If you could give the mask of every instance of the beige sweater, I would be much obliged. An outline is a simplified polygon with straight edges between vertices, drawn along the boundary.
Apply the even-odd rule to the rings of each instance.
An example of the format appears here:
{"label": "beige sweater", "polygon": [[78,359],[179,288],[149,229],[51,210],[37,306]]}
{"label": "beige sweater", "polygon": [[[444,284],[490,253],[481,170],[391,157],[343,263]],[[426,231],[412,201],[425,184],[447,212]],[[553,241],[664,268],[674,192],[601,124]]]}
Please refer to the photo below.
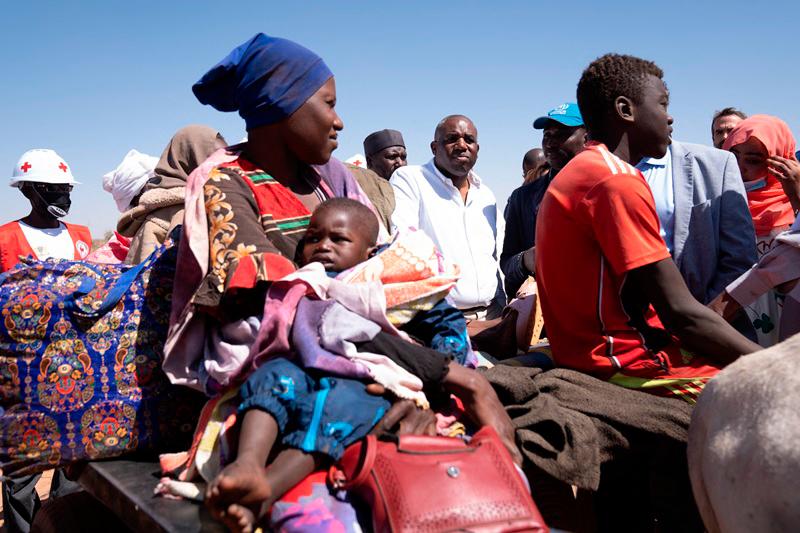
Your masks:
{"label": "beige sweater", "polygon": [[140,197],[138,205],[123,213],[118,222],[117,231],[121,234],[132,239],[129,251],[125,261],[126,264],[138,264],[150,255],[156,247],[162,244],[172,229],[183,222],[185,187],[179,187],[168,189],[154,189],[146,192]]}
{"label": "beige sweater", "polygon": [[378,213],[378,218],[388,232],[391,233],[392,229],[391,217],[395,207],[395,201],[393,189],[388,180],[382,178],[370,170],[353,165],[347,164],[348,168],[354,176],[362,190],[372,203]]}

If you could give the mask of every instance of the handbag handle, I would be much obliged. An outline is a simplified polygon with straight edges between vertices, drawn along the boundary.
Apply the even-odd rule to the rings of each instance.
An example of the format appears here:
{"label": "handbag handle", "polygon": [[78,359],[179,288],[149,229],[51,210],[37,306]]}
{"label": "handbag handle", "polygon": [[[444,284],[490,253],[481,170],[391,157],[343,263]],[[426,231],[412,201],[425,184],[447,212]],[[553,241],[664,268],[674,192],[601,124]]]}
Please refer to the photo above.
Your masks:
{"label": "handbag handle", "polygon": [[402,435],[397,440],[397,450],[402,453],[417,454],[436,454],[449,453],[470,452],[475,451],[462,440],[457,438],[444,438],[440,436],[414,435]]}
{"label": "handbag handle", "polygon": [[[106,314],[115,307],[141,273],[159,260],[167,251],[176,247],[182,238],[182,226],[178,225],[169,234],[165,242],[156,247],[152,253],[140,263],[130,268],[119,276],[117,280],[109,290],[98,309],[90,311],[80,311],[81,315],[90,318],[98,318]],[[95,279],[87,278],[81,284],[78,289],[65,299],[68,308],[75,309],[75,300],[88,294],[96,287]]]}
{"label": "handbag handle", "polygon": [[[130,268],[119,276],[104,298],[100,306],[96,310],[88,311],[80,310],[81,316],[85,316],[91,318],[98,318],[104,315],[114,308],[143,270],[152,264],[152,260],[149,258],[141,263]],[[76,306],[75,301],[80,298],[90,293],[96,287],[96,281],[91,278],[86,278],[76,290],[65,299],[67,306],[74,310]]]}
{"label": "handbag handle", "polygon": [[341,490],[349,490],[364,483],[372,470],[377,454],[377,450],[378,446],[377,439],[374,435],[368,435],[364,440],[361,446],[361,450],[363,450],[364,458],[354,472],[351,479],[347,481],[344,471],[334,465],[329,469],[329,479],[335,488]]}

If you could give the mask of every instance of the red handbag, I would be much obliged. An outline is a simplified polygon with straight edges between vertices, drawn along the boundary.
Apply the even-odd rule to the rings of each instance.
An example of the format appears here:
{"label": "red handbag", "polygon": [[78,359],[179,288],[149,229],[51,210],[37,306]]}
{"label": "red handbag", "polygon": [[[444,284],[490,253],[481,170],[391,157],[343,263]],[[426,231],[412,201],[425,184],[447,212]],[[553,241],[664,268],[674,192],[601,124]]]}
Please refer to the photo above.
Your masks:
{"label": "red handbag", "polygon": [[549,532],[509,454],[493,428],[484,426],[468,444],[456,438],[404,435],[393,441],[378,440],[373,434],[347,448],[337,467],[332,468],[328,477],[334,488],[345,489],[368,505],[372,511],[374,533],[439,532],[454,531],[484,533],[517,532]]}

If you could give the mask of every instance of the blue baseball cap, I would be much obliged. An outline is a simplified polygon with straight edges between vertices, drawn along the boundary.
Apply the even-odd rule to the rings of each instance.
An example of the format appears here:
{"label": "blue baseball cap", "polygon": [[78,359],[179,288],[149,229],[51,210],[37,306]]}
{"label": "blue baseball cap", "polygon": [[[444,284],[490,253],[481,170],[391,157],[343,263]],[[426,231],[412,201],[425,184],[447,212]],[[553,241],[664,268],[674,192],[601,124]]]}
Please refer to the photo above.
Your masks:
{"label": "blue baseball cap", "polygon": [[584,126],[583,119],[577,104],[568,102],[560,105],[549,111],[546,116],[538,117],[533,123],[533,129],[545,129],[549,120],[553,120],[570,127]]}

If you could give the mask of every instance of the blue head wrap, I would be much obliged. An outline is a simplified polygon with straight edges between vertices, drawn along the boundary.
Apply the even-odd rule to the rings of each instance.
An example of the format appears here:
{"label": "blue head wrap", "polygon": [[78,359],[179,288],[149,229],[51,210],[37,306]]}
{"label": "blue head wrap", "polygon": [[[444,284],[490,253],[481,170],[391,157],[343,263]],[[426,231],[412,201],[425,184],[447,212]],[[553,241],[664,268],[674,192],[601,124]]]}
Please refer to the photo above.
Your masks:
{"label": "blue head wrap", "polygon": [[202,77],[191,89],[200,102],[226,112],[237,111],[245,121],[248,130],[264,125],[276,123],[288,117],[298,109],[333,75],[321,58],[309,50],[289,40],[272,37],[260,33],[236,48]]}

